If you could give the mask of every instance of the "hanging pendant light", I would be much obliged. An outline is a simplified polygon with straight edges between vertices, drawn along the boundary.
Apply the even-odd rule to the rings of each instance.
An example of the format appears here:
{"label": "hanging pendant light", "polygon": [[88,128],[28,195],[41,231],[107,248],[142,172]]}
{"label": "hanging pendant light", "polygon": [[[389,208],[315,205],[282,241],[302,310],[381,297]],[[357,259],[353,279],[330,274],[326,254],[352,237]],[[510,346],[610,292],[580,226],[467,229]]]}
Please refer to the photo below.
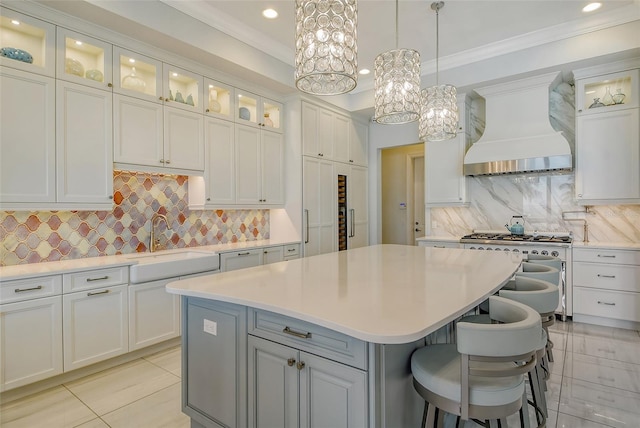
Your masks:
{"label": "hanging pendant light", "polygon": [[418,52],[412,49],[398,49],[398,0],[396,0],[396,49],[385,52],[377,56],[374,63],[375,67],[374,84],[375,105],[374,120],[381,124],[399,124],[411,122],[419,119],[420,113],[420,56]]}
{"label": "hanging pendant light", "polygon": [[431,4],[431,8],[436,12],[436,85],[421,91],[422,99],[422,107],[420,116],[419,131],[419,137],[421,141],[439,141],[453,138],[456,136],[458,124],[457,93],[455,86],[446,84],[439,85],[439,11],[444,6],[444,2],[440,1]]}
{"label": "hanging pendant light", "polygon": [[301,91],[315,95],[335,95],[348,92],[355,88],[357,83],[357,45],[356,38],[357,16],[357,0],[296,0],[296,40],[295,77],[296,87]]}

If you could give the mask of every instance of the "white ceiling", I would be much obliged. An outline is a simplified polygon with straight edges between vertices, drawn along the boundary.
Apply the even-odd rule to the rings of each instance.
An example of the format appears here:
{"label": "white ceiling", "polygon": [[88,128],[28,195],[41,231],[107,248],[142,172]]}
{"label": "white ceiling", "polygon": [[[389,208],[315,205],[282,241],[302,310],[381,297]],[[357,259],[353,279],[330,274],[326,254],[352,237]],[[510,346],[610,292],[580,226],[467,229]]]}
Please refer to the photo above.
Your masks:
{"label": "white ceiling", "polygon": [[[599,0],[604,4],[599,10],[589,13],[582,12],[582,7],[590,2],[583,0],[552,1],[548,0],[527,1],[523,0],[447,0],[439,15],[440,70],[465,62],[502,54],[588,32],[627,21],[632,17],[638,18],[639,2],[632,0]],[[295,2],[291,0],[226,0],[222,1],[184,0],[160,0],[172,7],[214,27],[293,66],[294,50]],[[358,68],[373,68],[374,58],[384,51],[395,48],[396,0],[359,0],[358,5]],[[415,49],[420,53],[424,74],[434,72],[436,45],[436,15],[429,0],[400,0],[398,4],[398,47]],[[268,7],[275,9],[280,15],[274,20],[265,19],[261,12]],[[359,90],[370,87],[373,75],[359,78]]]}

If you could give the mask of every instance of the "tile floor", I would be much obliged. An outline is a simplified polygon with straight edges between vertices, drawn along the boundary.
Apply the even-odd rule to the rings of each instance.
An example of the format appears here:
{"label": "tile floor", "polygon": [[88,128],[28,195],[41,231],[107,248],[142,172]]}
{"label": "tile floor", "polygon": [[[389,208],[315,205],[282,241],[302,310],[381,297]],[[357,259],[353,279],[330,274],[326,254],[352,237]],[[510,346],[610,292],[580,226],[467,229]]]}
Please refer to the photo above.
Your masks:
{"label": "tile floor", "polygon": [[[180,411],[180,349],[173,348],[60,386],[16,401],[3,404],[0,410],[0,426],[4,428],[25,427],[67,428],[76,427],[88,428],[121,427],[177,428],[189,426],[189,419]],[[640,427],[640,332],[568,322],[558,322],[551,328],[550,335],[555,345],[554,350],[555,361],[552,366],[547,398],[550,413],[547,426],[561,428]]]}

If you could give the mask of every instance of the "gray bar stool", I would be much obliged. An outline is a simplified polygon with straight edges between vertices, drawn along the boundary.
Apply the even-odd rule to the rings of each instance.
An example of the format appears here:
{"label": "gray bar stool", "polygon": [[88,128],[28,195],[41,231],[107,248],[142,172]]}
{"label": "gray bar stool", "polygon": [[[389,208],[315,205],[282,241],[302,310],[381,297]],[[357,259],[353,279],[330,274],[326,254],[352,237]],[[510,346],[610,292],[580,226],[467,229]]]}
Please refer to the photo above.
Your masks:
{"label": "gray bar stool", "polygon": [[[544,327],[544,320],[555,316],[554,314],[557,304],[559,293],[558,287],[552,283],[531,278],[516,276],[513,280],[509,281],[499,292],[499,296],[514,300],[529,306],[538,312],[541,318],[541,322],[543,326],[540,344],[538,348],[537,359],[537,363],[535,369],[529,373],[529,380],[535,407],[537,421],[540,426],[545,423],[548,413],[545,394],[546,386],[543,364],[546,348],[548,341],[548,334]],[[544,419],[540,418],[538,412],[542,412]]]}
{"label": "gray bar stool", "polygon": [[442,411],[458,416],[458,420],[486,420],[493,426],[497,421],[506,428],[506,417],[519,411],[522,426],[528,426],[528,413],[523,405],[526,401],[524,375],[536,366],[536,352],[540,342],[541,324],[539,313],[530,307],[515,301],[492,295],[489,299],[490,318],[500,322],[496,324],[478,324],[461,321],[456,324],[457,344],[442,344],[426,346],[414,351],[411,358],[411,366],[414,387],[426,402],[422,424],[442,426],[444,418]]}
{"label": "gray bar stool", "polygon": [[[560,270],[551,266],[539,263],[526,262],[522,264],[522,271],[517,272],[515,276],[527,277],[549,282],[552,284],[560,284]],[[553,312],[543,321],[543,327],[548,334],[548,328],[555,323],[555,316]],[[547,357],[550,362],[554,361],[552,349],[553,349],[553,342],[548,339],[547,350]],[[546,364],[544,369],[547,369]],[[556,308],[558,303],[556,302]]]}

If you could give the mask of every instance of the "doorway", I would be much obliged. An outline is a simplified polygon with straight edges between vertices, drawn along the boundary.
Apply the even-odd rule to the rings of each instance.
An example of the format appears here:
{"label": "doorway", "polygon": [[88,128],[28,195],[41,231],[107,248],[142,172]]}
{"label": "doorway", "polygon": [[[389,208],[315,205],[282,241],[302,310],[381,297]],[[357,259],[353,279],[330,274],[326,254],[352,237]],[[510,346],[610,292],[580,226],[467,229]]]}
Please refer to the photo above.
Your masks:
{"label": "doorway", "polygon": [[424,236],[424,143],[419,143],[385,149],[381,149],[381,243],[388,244],[416,245],[415,237]]}

